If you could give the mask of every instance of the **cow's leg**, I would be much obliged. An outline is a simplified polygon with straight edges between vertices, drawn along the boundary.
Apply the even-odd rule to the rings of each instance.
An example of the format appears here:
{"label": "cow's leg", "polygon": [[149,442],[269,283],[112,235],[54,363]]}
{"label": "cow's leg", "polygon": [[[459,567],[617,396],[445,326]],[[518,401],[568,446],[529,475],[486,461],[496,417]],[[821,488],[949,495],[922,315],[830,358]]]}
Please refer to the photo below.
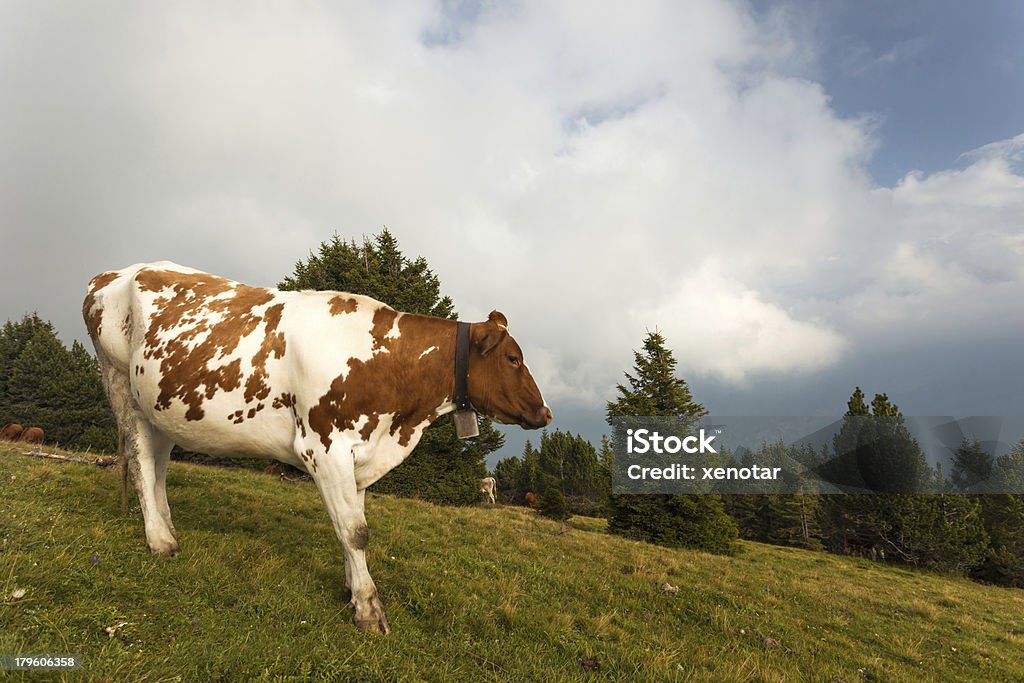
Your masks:
{"label": "cow's leg", "polygon": [[180,549],[174,537],[165,488],[166,472],[173,443],[153,426],[141,412],[132,395],[127,374],[118,370],[98,353],[104,380],[119,430],[121,453],[137,493],[143,514],[147,544],[151,552],[156,555],[175,555]]}
{"label": "cow's leg", "polygon": [[317,454],[313,477],[321,494],[337,535],[344,548],[346,581],[351,592],[351,604],[355,610],[354,621],[358,628],[386,633],[390,630],[374,583],[368,571],[365,558],[365,549],[368,543],[368,531],[364,511],[364,492],[356,487],[353,458],[349,449],[332,448],[331,452]]}
{"label": "cow's leg", "polygon": [[175,555],[180,549],[175,539],[166,496],[165,482],[170,453],[173,443],[159,432],[140,414],[127,431],[125,440],[130,474],[137,492],[144,519],[147,544],[153,555]]}
{"label": "cow's leg", "polygon": [[160,433],[153,429],[157,436],[163,440],[153,446],[152,452],[154,463],[156,507],[170,532],[173,540],[176,533],[172,520],[166,493],[166,476],[170,459],[170,455],[174,444]]}

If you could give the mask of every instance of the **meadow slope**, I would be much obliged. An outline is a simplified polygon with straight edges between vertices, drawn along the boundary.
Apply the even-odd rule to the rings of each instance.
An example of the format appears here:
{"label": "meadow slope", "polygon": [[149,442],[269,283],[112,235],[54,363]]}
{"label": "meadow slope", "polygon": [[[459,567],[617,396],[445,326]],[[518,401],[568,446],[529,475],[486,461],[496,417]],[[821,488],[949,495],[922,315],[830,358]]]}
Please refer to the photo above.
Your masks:
{"label": "meadow slope", "polygon": [[[837,681],[1024,680],[1024,593],[862,560],[749,543],[734,558],[667,549],[604,535],[601,520],[575,518],[567,526],[549,522],[522,508],[449,508],[379,495],[368,495],[369,565],[382,594],[393,634],[385,638],[355,631],[350,619],[341,552],[314,486],[289,484],[265,474],[176,463],[170,466],[168,493],[183,553],[171,559],[152,558],[145,548],[141,515],[133,496],[127,515],[120,513],[119,471],[25,457],[17,446],[0,445],[0,653],[81,653],[87,679],[125,681],[268,680],[524,680]],[[111,636],[103,629],[125,621]]]}

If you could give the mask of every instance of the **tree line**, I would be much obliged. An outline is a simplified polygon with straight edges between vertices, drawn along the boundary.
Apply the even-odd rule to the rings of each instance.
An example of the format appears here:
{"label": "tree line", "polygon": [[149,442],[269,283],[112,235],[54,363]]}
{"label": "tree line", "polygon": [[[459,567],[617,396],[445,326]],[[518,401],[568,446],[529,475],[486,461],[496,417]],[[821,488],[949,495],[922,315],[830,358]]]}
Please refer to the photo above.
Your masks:
{"label": "tree line", "polygon": [[[795,494],[771,493],[752,495],[677,495],[647,494],[611,495],[612,449],[606,436],[598,451],[582,437],[557,431],[542,435],[539,451],[528,442],[521,457],[501,459],[494,468],[499,490],[507,493],[509,503],[522,503],[524,492],[556,488],[566,495],[573,513],[607,516],[610,533],[673,547],[689,547],[722,554],[736,553],[738,538],[779,545],[846,554],[960,574],[1000,585],[1024,586],[1024,496],[1007,494],[966,495],[965,491],[983,490],[986,481],[993,491],[1024,491],[1024,441],[998,459],[986,452],[979,441],[965,439],[954,454],[950,478],[928,464],[922,450],[907,428],[902,413],[886,394],[877,394],[869,405],[859,386],[849,399],[842,425],[830,448],[767,442],[755,452],[721,453],[721,465],[781,467],[798,479],[783,490],[800,490]],[[685,380],[677,376],[676,360],[660,332],[649,332],[605,413],[609,423],[616,417],[655,416],[676,418],[691,428],[708,412],[694,399]],[[868,488],[876,493],[824,495],[814,486],[824,480],[848,489]]]}

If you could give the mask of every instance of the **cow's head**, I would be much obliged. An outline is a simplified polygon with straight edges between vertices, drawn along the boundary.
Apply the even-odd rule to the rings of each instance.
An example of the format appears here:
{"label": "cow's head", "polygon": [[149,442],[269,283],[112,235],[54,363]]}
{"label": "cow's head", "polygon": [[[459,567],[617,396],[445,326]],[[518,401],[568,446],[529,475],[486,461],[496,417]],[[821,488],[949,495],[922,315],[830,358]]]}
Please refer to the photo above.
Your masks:
{"label": "cow's head", "polygon": [[469,357],[468,389],[471,402],[477,411],[504,424],[517,424],[528,429],[536,429],[547,426],[552,420],[551,410],[545,403],[535,382],[524,361],[521,348],[507,331],[507,320],[503,314],[497,311],[492,311],[487,322],[471,324],[471,347]]}

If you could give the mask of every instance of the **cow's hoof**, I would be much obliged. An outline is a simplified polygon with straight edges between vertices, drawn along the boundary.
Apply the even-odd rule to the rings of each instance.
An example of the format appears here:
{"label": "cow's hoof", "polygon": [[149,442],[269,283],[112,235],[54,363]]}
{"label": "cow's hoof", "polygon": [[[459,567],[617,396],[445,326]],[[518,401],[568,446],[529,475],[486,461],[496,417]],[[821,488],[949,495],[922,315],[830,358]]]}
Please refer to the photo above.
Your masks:
{"label": "cow's hoof", "polygon": [[151,553],[155,556],[161,556],[170,557],[180,553],[180,546],[174,541],[153,543],[148,544]]}
{"label": "cow's hoof", "polygon": [[386,635],[390,633],[390,629],[386,619],[382,613],[378,620],[355,620],[355,624],[359,630],[369,631]]}
{"label": "cow's hoof", "polygon": [[385,635],[389,633],[390,629],[381,604],[378,598],[375,596],[364,604],[356,606],[356,613],[354,619],[355,624],[358,629],[367,631],[378,632]]}

